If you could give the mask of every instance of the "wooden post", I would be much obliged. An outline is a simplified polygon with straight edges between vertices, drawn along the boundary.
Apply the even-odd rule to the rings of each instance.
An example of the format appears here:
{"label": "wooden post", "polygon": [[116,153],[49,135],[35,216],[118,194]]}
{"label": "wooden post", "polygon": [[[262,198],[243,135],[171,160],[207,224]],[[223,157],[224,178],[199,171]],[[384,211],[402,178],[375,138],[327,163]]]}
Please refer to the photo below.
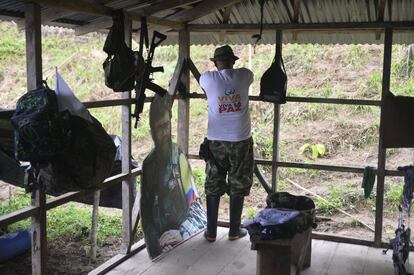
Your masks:
{"label": "wooden post", "polygon": [[[274,118],[273,141],[272,164],[272,177],[271,181],[272,187],[272,192],[277,192],[277,180],[278,176],[277,173],[278,167],[276,163],[279,161],[279,139],[280,117],[280,104],[274,103]],[[282,45],[282,30],[276,30],[276,44],[275,48],[276,54],[276,62],[281,63]]]}
{"label": "wooden post", "polygon": [[27,79],[27,89],[30,90],[36,89],[42,80],[42,67],[41,40],[40,7],[38,4],[27,2],[25,8],[25,18],[26,18],[25,22],[26,47],[26,57]]}
{"label": "wooden post", "polygon": [[90,237],[90,249],[89,254],[90,260],[92,263],[96,262],[97,241],[98,227],[99,214],[100,194],[100,190],[94,192],[93,206],[92,217],[92,221]]}
{"label": "wooden post", "polygon": [[[132,178],[122,181],[122,196],[123,218],[123,234],[122,253],[129,254],[133,239],[132,233],[132,207],[133,197],[132,186],[133,188]],[[122,173],[131,173],[131,107],[129,104],[122,106],[122,146]],[[125,42],[130,48],[132,41],[132,21],[128,19],[126,13],[124,22],[125,32]],[[122,99],[131,99],[131,91],[122,92]]]}
{"label": "wooden post", "polygon": [[[380,122],[379,141],[378,156],[377,179],[376,204],[375,234],[374,241],[374,247],[380,247],[382,238],[383,214],[384,185],[385,179],[386,151],[387,150],[383,146],[383,135],[382,131],[383,123],[384,119],[385,119],[383,110],[381,107]],[[383,67],[382,88],[381,101],[383,105],[385,96],[389,93],[390,83],[391,64],[392,52],[392,41],[393,31],[390,27],[385,29],[384,48]]]}
{"label": "wooden post", "polygon": [[[178,115],[177,136],[178,144],[186,155],[188,155],[188,150],[189,144],[188,140],[189,136],[189,98],[180,98],[178,101]],[[187,29],[179,30],[179,55],[178,59],[189,59],[190,55],[190,38],[189,33]],[[190,80],[188,66],[184,66],[182,74],[181,81],[186,88],[186,93],[189,94]]]}
{"label": "wooden post", "polygon": [[[29,2],[25,6],[26,52],[27,85],[27,89],[30,90],[36,89],[41,82],[42,78],[42,66],[41,43],[41,21],[40,5]],[[32,205],[39,207],[39,211],[32,217],[31,225],[32,239],[32,274],[37,275],[46,274],[47,256],[46,207],[45,209],[46,197],[43,189],[41,187],[38,189],[33,191],[32,196]]]}

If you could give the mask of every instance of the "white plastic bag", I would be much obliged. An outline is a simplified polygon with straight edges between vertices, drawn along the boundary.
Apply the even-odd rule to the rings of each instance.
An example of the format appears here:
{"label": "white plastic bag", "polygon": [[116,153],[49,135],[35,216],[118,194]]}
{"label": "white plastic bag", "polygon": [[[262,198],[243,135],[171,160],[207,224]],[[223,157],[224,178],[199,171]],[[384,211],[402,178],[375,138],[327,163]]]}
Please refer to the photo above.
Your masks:
{"label": "white plastic bag", "polygon": [[59,112],[67,110],[72,114],[83,118],[88,121],[93,122],[89,112],[83,104],[79,100],[59,73],[56,67],[55,80],[55,91],[57,95],[58,104]]}

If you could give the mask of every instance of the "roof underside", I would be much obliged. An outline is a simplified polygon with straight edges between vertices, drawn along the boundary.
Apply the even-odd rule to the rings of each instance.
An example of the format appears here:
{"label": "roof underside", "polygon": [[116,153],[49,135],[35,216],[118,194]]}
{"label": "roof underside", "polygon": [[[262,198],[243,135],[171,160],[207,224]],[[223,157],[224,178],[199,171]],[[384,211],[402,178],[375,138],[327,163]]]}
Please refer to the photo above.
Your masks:
{"label": "roof underside", "polygon": [[[34,0],[42,6],[42,24],[72,28],[79,34],[95,31],[106,31],[111,24],[110,12],[114,9],[124,9],[133,15],[133,31],[139,30],[140,24],[139,19],[141,15],[147,16],[150,28],[167,34],[169,39],[163,44],[177,44],[178,31],[186,22],[191,33],[191,44],[251,44],[255,42],[251,35],[258,33],[261,14],[260,10],[260,0],[243,0],[239,1],[219,0],[180,0],[160,0],[156,1],[140,0],[92,0],[72,1]],[[264,29],[262,38],[258,44],[273,44],[275,40],[275,28],[283,29],[283,43],[290,43],[349,44],[368,43],[383,43],[383,33],[384,27],[394,27],[393,43],[410,44],[414,42],[414,1],[410,0],[265,0],[263,16]],[[0,20],[13,20],[24,26],[25,1],[7,0],[0,0]]]}

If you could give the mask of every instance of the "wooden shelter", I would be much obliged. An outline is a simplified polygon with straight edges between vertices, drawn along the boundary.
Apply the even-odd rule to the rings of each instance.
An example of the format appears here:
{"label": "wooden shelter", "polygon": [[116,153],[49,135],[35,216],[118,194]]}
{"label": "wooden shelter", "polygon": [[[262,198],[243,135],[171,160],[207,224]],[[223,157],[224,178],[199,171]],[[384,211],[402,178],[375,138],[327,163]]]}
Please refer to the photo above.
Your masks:
{"label": "wooden shelter", "polygon": [[[166,33],[168,37],[166,44],[179,44],[179,55],[177,65],[169,89],[173,93],[180,81],[186,87],[187,95],[178,99],[178,143],[186,154],[191,158],[198,158],[188,150],[190,98],[204,98],[202,94],[189,93],[190,70],[197,78],[198,73],[190,58],[190,44],[252,44],[251,35],[258,32],[260,17],[260,0],[75,0],[71,1],[59,0],[0,0],[0,20],[12,20],[26,29],[27,90],[35,88],[42,78],[41,24],[75,29],[78,35],[96,31],[106,31],[112,24],[111,16],[114,10],[123,9],[126,15],[125,31],[127,44],[131,45],[131,39],[138,38],[135,34],[139,29],[139,23],[143,15],[146,17],[150,28]],[[263,16],[264,21],[262,43],[274,43],[280,52],[283,43],[375,43],[384,45],[382,81],[382,99],[389,92],[390,80],[391,51],[393,43],[412,43],[414,39],[414,1],[403,0],[267,0]],[[139,218],[139,196],[133,198],[131,177],[140,174],[140,169],[132,170],[130,162],[131,150],[131,92],[125,92],[122,99],[84,103],[89,108],[95,108],[111,106],[122,106],[123,163],[121,174],[107,179],[103,188],[122,182],[123,194],[123,248],[113,263],[122,261],[144,246],[141,241],[135,244],[133,238]],[[33,274],[46,274],[46,212],[75,198],[85,194],[85,191],[73,192],[47,200],[42,190],[35,190],[32,206],[0,217],[0,227],[31,217],[32,221],[32,266]],[[402,175],[399,171],[385,170],[386,150],[382,144],[382,137],[380,134],[378,148],[378,164],[375,170],[377,174],[375,228],[375,239],[366,240],[322,234],[313,234],[313,238],[348,243],[379,247],[385,246],[382,240],[384,185],[384,177]],[[277,190],[276,181],[278,167],[290,167],[356,173],[363,173],[363,167],[349,167],[288,162],[278,161],[279,121],[280,105],[274,104],[274,112],[273,157],[267,160],[257,159],[256,164],[272,166],[272,175],[271,186],[267,186],[268,190]],[[288,102],[320,103],[375,106],[381,108],[383,100],[370,100],[288,97]],[[0,112],[0,117],[10,116],[12,110]],[[385,118],[381,111],[381,124]],[[251,100],[260,100],[252,95]]]}

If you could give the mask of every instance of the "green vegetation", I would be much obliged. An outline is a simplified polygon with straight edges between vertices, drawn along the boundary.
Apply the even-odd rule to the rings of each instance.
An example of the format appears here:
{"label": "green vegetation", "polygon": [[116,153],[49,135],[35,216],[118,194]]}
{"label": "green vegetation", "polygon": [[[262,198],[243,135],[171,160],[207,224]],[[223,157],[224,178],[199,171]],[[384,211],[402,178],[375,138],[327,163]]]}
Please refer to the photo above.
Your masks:
{"label": "green vegetation", "polygon": [[[47,229],[48,237],[52,239],[57,237],[60,235],[78,235],[83,232],[85,236],[83,237],[87,238],[87,233],[91,227],[92,206],[85,206],[81,204],[71,202],[62,206],[52,209],[47,212]],[[98,240],[104,240],[110,237],[121,237],[122,227],[122,220],[120,211],[114,215],[101,210],[99,214],[98,233]],[[30,206],[30,194],[26,194],[19,188],[18,191],[9,201],[0,202],[0,215],[6,214],[25,207]],[[13,224],[8,227],[9,232],[13,232],[22,229],[26,229],[30,228],[30,219],[27,219]],[[140,235],[142,230],[138,230]]]}
{"label": "green vegetation", "polygon": [[335,213],[338,210],[335,208],[340,208],[344,210],[350,210],[355,209],[356,205],[362,202],[363,198],[363,194],[352,185],[344,184],[343,185],[337,186],[330,185],[330,189],[328,194],[324,196],[325,200],[319,199],[316,200],[319,210],[323,213],[331,215]]}
{"label": "green vegetation", "polygon": [[194,166],[192,169],[193,174],[195,183],[197,190],[201,195],[203,198],[204,200],[205,196],[204,191],[205,177],[206,177],[204,168],[199,168],[201,167]]}
{"label": "green vegetation", "polygon": [[345,65],[350,67],[352,69],[359,69],[363,67],[367,64],[371,57],[371,55],[366,47],[364,47],[361,45],[351,45],[346,49],[345,53],[345,57],[344,61]]}
{"label": "green vegetation", "polygon": [[394,184],[390,186],[389,187],[386,191],[384,197],[385,202],[391,207],[395,207],[400,204],[402,198],[403,188],[403,184]]}
{"label": "green vegetation", "polygon": [[256,215],[257,214],[255,209],[251,207],[246,207],[245,210],[246,211],[245,220],[249,220],[254,218]]}
{"label": "green vegetation", "polygon": [[315,159],[319,157],[323,157],[324,156],[326,152],[326,148],[325,145],[321,144],[313,144],[307,143],[303,145],[299,148],[299,150],[300,154],[305,155],[309,157],[309,156]]}

